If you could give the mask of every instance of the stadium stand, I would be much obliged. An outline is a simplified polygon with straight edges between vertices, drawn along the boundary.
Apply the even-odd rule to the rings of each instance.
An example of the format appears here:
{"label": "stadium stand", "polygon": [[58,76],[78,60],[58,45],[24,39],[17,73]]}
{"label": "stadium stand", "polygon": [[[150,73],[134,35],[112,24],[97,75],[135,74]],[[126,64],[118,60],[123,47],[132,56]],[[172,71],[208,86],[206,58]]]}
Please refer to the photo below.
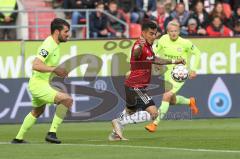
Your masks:
{"label": "stadium stand", "polygon": [[130,26],[130,37],[133,38],[138,38],[141,34],[141,25],[139,24],[131,23]]}
{"label": "stadium stand", "polygon": [[[56,15],[54,11],[51,6],[46,5],[46,2],[43,0],[39,0],[35,1],[31,0],[22,0],[22,2],[25,10],[26,9],[28,13],[28,22],[30,26],[44,26],[42,27],[29,27],[29,39],[43,39],[47,37],[49,35],[50,31],[49,27],[48,26],[52,20],[52,19],[56,17]],[[36,9],[40,11],[41,10],[49,10],[45,12],[40,12],[36,11]],[[41,34],[36,34],[36,33],[40,33]],[[46,26],[48,27],[45,27]]]}
{"label": "stadium stand", "polygon": [[[71,2],[67,0],[18,0],[19,10],[18,17],[15,26],[10,26],[17,29],[17,39],[32,40],[37,40],[44,39],[49,33],[48,25],[53,18],[58,17],[67,19],[73,26],[72,31],[80,30],[71,36],[74,39],[81,39],[90,38],[91,28],[93,21],[90,20],[91,15],[97,11],[93,9],[93,6],[100,2],[103,2],[104,6],[103,14],[107,16],[107,23],[110,24],[117,19],[117,23],[113,25],[119,26],[124,25],[121,36],[114,35],[115,31],[113,29],[112,25],[106,25],[106,30],[110,35],[107,37],[114,38],[119,38],[128,37],[133,38],[138,37],[141,32],[140,26],[143,20],[150,19],[156,21],[159,25],[162,32],[166,32],[166,27],[168,22],[174,19],[178,20],[181,24],[181,36],[209,36],[209,31],[206,33],[207,28],[214,27],[212,26],[212,21],[215,16],[218,16],[226,27],[234,34],[229,34],[227,35],[239,36],[239,21],[240,10],[238,9],[240,5],[240,1],[234,0],[211,0],[213,1],[205,0],[148,0],[144,1],[132,0],[75,0],[82,5],[78,8],[73,6],[70,8],[66,8],[66,2]],[[122,16],[116,15],[110,12],[107,4],[113,1],[116,2]],[[79,21],[73,22],[72,13],[80,12],[89,17],[79,18]],[[193,26],[195,19],[197,22],[197,27],[191,27],[191,23]],[[218,30],[218,28],[213,28],[214,30]]]}

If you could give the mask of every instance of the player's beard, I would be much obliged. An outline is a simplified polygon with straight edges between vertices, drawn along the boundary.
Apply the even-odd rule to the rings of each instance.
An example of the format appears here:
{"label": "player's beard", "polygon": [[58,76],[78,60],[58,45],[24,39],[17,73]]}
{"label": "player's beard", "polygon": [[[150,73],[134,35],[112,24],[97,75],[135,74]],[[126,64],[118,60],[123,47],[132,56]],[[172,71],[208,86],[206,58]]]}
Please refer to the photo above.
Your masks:
{"label": "player's beard", "polygon": [[62,34],[59,34],[58,39],[59,42],[66,42],[67,41],[67,37],[65,40],[61,35]]}

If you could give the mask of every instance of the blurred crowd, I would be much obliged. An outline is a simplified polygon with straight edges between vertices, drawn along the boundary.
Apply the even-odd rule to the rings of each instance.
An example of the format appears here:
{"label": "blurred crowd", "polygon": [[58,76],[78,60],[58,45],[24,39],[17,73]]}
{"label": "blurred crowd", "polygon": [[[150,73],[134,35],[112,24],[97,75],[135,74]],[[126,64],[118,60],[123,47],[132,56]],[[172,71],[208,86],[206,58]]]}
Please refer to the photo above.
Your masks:
{"label": "blurred crowd", "polygon": [[[0,27],[4,27],[5,28],[0,28],[0,40],[15,40],[16,38],[16,28],[10,28],[10,26],[14,26],[16,23],[17,18],[18,14],[18,13],[14,11],[17,11],[18,9],[18,5],[16,0],[2,0],[0,4]],[[12,10],[12,12],[8,11],[11,10]]]}
{"label": "blurred crowd", "polygon": [[[118,21],[114,16],[130,25],[135,24],[134,26],[140,25],[145,20],[151,19],[159,25],[159,32],[166,33],[166,27],[169,21],[174,20],[178,21],[181,26],[181,36],[208,36],[212,37],[215,36],[219,37],[224,36],[240,36],[240,0],[53,0],[53,7],[55,8],[60,7],[64,9],[84,9],[81,11],[77,11],[65,12],[65,18],[70,20],[72,25],[72,36],[76,37],[80,29],[78,25],[86,24],[87,19],[85,9],[97,9],[97,12],[90,12],[89,20],[90,36],[92,38],[99,38],[103,37],[120,38],[126,37],[126,26]],[[2,13],[0,9],[0,25],[6,26],[15,24],[17,16],[17,12],[9,13]],[[16,31],[13,29],[0,29],[0,40],[5,38],[12,39],[16,38]],[[10,6],[16,10],[17,10],[16,0],[7,0]],[[138,29],[133,27],[133,32]],[[104,10],[108,14],[102,14]],[[4,7],[3,3],[0,4]]]}
{"label": "blurred crowd", "polygon": [[[178,21],[181,26],[181,36],[240,36],[240,0],[63,0],[63,9],[96,9],[100,10],[90,15],[90,34],[92,38],[103,37],[124,37],[125,26],[121,24],[112,18],[102,14],[101,10],[104,10],[110,14],[115,16],[126,22],[128,24],[134,24],[132,23],[141,24],[145,20],[150,19],[155,21],[158,23],[160,32],[166,32],[166,27],[169,21],[174,20]],[[86,17],[85,12],[73,12],[70,14],[66,14],[66,18],[71,18],[73,26],[85,22]],[[75,29],[73,29],[73,36],[75,33]]]}

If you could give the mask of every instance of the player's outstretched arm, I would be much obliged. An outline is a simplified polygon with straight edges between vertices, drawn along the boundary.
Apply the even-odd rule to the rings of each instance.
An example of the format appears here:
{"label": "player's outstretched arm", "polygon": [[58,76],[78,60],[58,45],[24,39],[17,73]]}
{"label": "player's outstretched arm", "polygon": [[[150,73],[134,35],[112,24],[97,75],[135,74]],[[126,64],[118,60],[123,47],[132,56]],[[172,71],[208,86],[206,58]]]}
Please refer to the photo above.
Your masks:
{"label": "player's outstretched arm", "polygon": [[181,58],[176,60],[165,59],[157,57],[155,57],[155,59],[153,63],[154,64],[161,65],[176,64],[184,64],[185,66],[185,62],[186,63],[184,59]]}

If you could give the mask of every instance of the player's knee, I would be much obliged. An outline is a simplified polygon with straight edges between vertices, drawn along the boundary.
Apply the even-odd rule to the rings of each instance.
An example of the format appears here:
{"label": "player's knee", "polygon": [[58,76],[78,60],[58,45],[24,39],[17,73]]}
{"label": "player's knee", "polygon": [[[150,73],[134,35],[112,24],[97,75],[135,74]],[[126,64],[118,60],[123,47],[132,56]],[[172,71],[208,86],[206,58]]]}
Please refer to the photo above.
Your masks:
{"label": "player's knee", "polygon": [[171,101],[172,97],[173,97],[173,93],[171,92],[166,92],[165,94],[164,92],[163,99],[165,101]]}
{"label": "player's knee", "polygon": [[171,100],[170,103],[170,105],[175,105],[176,104],[176,100]]}
{"label": "player's knee", "polygon": [[73,104],[73,100],[71,96],[69,99],[69,105],[71,108]]}
{"label": "player's knee", "polygon": [[174,93],[171,98],[170,103],[171,105],[175,105],[176,103],[176,97]]}
{"label": "player's knee", "polygon": [[72,96],[71,98],[70,96],[66,98],[65,101],[65,105],[69,108],[72,106],[73,102]]}

